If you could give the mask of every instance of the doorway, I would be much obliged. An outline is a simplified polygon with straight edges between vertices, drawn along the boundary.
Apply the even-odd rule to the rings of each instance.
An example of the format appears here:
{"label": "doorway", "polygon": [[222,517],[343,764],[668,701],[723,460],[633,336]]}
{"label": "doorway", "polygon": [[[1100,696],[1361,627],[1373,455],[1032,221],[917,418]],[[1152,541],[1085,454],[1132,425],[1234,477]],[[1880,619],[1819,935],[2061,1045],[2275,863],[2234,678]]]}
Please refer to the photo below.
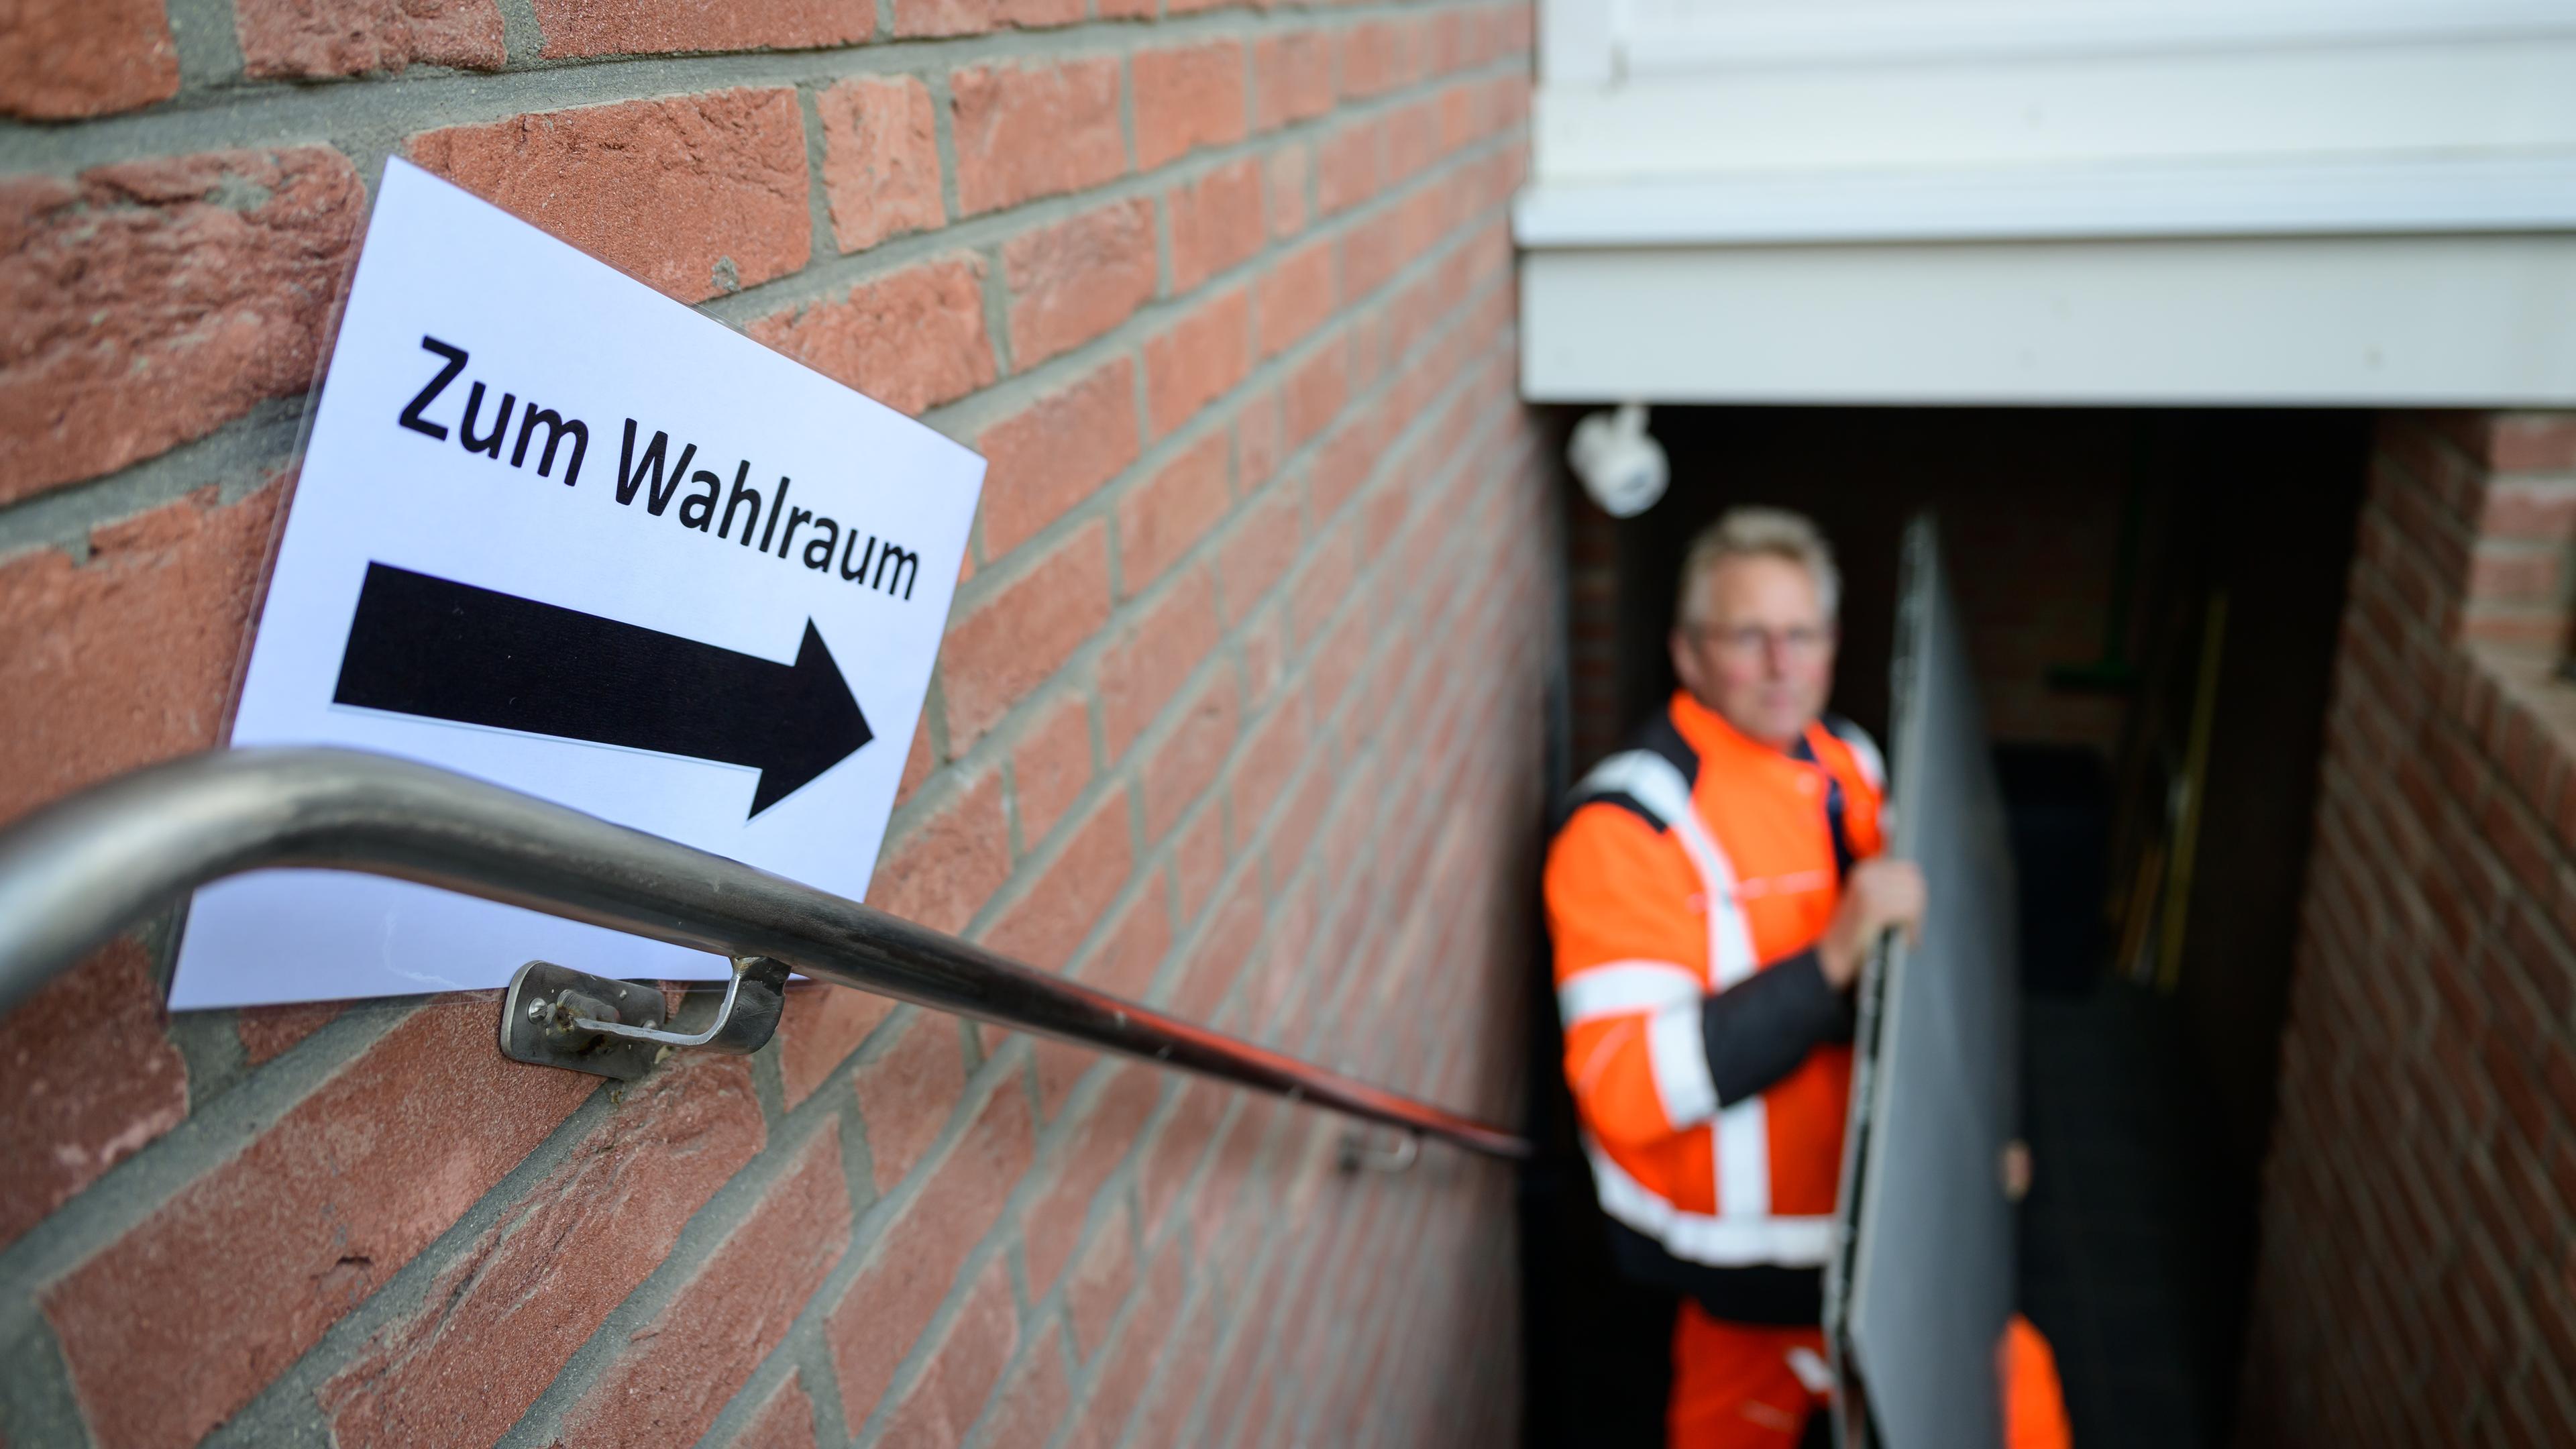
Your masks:
{"label": "doorway", "polygon": [[[1898,540],[1907,517],[1927,508],[1939,519],[2013,828],[2021,901],[2026,1123],[2039,1164],[2022,1224],[2024,1308],[2057,1345],[2079,1444],[2222,1444],[2228,1433],[2323,726],[2372,417],[2326,410],[1657,408],[1652,430],[1672,461],[1669,494],[1641,517],[1616,523],[1573,500],[1575,771],[1660,707],[1675,686],[1664,644],[1682,557],[1693,535],[1728,507],[1756,502],[1804,511],[1833,539],[1845,581],[1834,708],[1885,738]],[[1632,1327],[1653,1305],[1626,1286],[1583,1287],[1600,1268],[1579,1160],[1536,1171],[1528,1229],[1531,1442],[1601,1442],[1582,1431],[1615,1421],[1652,1443],[1652,1422],[1613,1403],[1661,1393],[1657,1332]],[[1561,1086],[1533,1117],[1560,1148],[1570,1144]]]}

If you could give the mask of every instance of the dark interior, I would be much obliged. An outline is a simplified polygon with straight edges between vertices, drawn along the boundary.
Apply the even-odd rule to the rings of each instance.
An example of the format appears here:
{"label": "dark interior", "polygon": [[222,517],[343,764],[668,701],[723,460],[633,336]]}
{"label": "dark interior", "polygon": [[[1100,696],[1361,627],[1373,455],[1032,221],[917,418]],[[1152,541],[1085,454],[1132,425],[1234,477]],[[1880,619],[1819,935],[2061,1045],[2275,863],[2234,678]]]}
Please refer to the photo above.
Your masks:
{"label": "dark interior", "polygon": [[[1936,514],[1965,617],[2015,844],[2021,903],[2027,1125],[2038,1167],[2023,1226],[2023,1307],[2056,1345],[2079,1444],[2220,1444],[2227,1432],[2331,668],[2364,473],[2368,414],[2325,411],[1663,408],[1652,419],[1674,479],[1662,503],[1617,527],[1617,697],[1623,720],[1642,720],[1674,687],[1664,643],[1680,561],[1691,537],[1729,505],[1770,502],[1809,513],[1835,543],[1845,582],[1835,707],[1884,738],[1899,532],[1917,510]],[[1534,1002],[1536,1127],[1552,1151],[1527,1177],[1529,1431],[1533,1443],[1658,1443],[1670,1307],[1612,1278],[1555,1066],[1552,1000]]]}

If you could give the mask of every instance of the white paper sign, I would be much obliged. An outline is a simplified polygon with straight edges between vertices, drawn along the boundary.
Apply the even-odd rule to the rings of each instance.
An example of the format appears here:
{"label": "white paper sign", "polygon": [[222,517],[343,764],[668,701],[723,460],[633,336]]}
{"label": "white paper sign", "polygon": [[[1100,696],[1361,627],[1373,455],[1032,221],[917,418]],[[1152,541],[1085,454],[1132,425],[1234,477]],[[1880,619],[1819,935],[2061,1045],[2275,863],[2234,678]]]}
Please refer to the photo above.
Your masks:
{"label": "white paper sign", "polygon": [[[433,762],[858,899],[866,888],[943,631],[985,464],[978,456],[915,422],[771,351],[407,163],[388,162],[320,401],[230,737],[235,746],[336,743]],[[276,870],[223,882],[198,892],[177,963],[171,1006],[199,1008],[499,986],[532,957],[619,978],[713,979],[727,973],[721,958],[398,881],[334,872]]]}

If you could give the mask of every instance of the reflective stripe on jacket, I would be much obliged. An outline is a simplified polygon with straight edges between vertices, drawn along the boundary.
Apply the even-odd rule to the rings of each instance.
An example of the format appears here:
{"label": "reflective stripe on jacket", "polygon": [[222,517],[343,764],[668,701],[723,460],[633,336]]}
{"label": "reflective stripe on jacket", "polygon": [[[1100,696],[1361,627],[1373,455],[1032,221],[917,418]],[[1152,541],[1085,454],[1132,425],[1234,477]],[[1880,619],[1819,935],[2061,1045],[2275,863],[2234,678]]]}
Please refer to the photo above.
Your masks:
{"label": "reflective stripe on jacket", "polygon": [[1751,741],[1682,692],[1661,719],[1586,776],[1550,849],[1545,884],[1566,1053],[1565,1063],[1605,1212],[1683,1261],[1716,1267],[1821,1265],[1830,1251],[1850,1070],[1848,1039],[1757,1043],[1777,1061],[1711,1060],[1724,1034],[1707,1026],[1710,999],[1778,966],[1815,973],[1810,951],[1830,920],[1851,861],[1879,852],[1883,767],[1866,735],[1841,720],[1813,725],[1787,754]]}

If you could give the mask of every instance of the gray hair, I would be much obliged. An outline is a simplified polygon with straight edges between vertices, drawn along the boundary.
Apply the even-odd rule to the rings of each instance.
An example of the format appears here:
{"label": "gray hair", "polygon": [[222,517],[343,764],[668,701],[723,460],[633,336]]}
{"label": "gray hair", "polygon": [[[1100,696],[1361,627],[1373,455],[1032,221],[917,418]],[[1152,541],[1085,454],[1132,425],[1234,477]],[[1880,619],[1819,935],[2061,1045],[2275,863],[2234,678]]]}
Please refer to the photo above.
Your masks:
{"label": "gray hair", "polygon": [[1696,623],[1694,605],[1700,582],[1720,564],[1735,558],[1766,557],[1785,559],[1806,569],[1814,581],[1823,613],[1830,620],[1837,615],[1840,580],[1829,543],[1811,520],[1802,514],[1779,508],[1745,506],[1730,509],[1693,539],[1683,563],[1676,605],[1676,621],[1685,627]]}

